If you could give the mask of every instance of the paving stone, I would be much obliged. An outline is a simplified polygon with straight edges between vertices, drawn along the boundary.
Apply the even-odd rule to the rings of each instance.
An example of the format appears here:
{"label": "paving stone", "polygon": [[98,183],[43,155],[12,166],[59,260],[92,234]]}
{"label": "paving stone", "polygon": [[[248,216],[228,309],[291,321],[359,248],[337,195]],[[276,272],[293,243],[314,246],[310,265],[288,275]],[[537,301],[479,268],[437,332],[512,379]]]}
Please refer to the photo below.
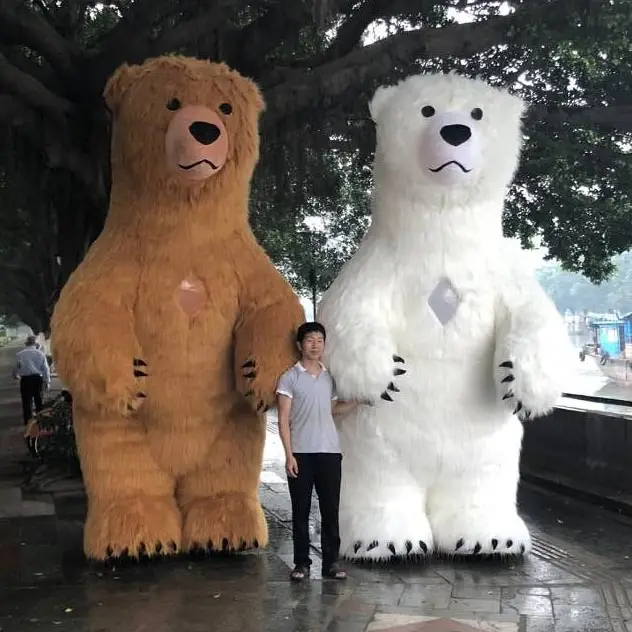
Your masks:
{"label": "paving stone", "polygon": [[513,621],[485,621],[473,618],[451,617],[416,616],[404,615],[392,615],[378,614],[368,627],[366,632],[518,632],[518,624]]}
{"label": "paving stone", "polygon": [[445,609],[449,607],[452,590],[452,586],[446,584],[442,585],[425,585],[413,584],[406,587],[399,601],[399,605],[404,606],[411,606],[420,608],[420,612],[424,612],[428,610]]}
{"label": "paving stone", "polygon": [[535,589],[506,588],[502,589],[501,606],[502,613],[515,613],[545,617],[553,617],[553,608],[550,594],[534,594],[528,591],[538,590],[542,592],[542,589]]}

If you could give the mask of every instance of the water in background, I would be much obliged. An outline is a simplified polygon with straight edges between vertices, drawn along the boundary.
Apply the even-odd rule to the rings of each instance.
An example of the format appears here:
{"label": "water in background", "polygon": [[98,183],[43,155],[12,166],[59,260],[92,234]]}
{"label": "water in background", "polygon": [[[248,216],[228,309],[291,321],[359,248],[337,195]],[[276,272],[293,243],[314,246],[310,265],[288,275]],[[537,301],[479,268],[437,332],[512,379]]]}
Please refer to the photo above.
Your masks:
{"label": "water in background", "polygon": [[583,363],[579,359],[579,351],[584,343],[588,341],[588,335],[571,334],[571,339],[577,351],[572,367],[572,371],[564,388],[565,392],[575,394],[601,396],[632,401],[632,380],[629,385],[614,382],[604,375],[599,368],[593,358],[587,357]]}

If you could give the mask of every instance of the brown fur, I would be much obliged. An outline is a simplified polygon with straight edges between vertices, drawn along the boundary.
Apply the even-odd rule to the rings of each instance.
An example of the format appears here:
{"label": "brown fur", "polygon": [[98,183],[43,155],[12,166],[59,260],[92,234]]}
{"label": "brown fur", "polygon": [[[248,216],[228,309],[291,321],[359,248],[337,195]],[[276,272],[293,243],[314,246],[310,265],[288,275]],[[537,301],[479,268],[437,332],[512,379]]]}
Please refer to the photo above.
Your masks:
{"label": "brown fur", "polygon": [[[87,556],[98,559],[112,555],[166,554],[199,546],[236,549],[267,545],[267,525],[257,497],[265,434],[262,406],[272,406],[277,377],[296,360],[293,337],[304,316],[299,301],[254,238],[248,224],[249,183],[258,157],[258,117],[264,105],[256,85],[223,65],[179,57],[165,57],[118,69],[108,84],[104,96],[113,116],[111,204],[104,230],[64,288],[52,318],[52,350],[61,378],[73,394],[76,433],[89,502],[84,545]],[[227,134],[227,152],[217,172],[203,165],[195,178],[179,172],[176,157],[211,150],[188,136],[190,113],[207,112],[209,121],[221,120],[221,134]],[[180,283],[187,278],[203,287],[196,311],[180,304]],[[165,106],[174,96],[183,103],[178,113]],[[233,112],[226,116],[218,106],[230,102]],[[171,128],[172,146],[165,140]]]}

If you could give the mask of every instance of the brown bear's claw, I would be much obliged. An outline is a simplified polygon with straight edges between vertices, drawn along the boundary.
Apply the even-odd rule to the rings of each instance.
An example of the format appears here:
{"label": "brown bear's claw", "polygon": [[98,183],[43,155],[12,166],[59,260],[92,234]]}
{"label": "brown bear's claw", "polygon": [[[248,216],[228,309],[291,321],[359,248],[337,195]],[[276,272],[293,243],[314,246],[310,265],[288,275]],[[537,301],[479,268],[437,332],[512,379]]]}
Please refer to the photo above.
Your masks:
{"label": "brown bear's claw", "polygon": [[244,378],[255,379],[257,374],[256,369],[256,363],[251,357],[243,364],[241,368],[244,369],[244,373],[242,374]]}

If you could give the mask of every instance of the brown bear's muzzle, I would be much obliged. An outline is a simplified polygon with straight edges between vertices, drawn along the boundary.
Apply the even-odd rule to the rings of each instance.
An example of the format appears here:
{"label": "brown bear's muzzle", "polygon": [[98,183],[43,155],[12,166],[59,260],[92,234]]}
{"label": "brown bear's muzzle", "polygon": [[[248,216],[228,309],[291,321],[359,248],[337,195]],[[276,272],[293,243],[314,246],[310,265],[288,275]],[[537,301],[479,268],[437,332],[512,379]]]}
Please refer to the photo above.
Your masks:
{"label": "brown bear's muzzle", "polygon": [[176,113],[170,123],[165,137],[167,161],[170,169],[191,180],[203,180],[219,172],[225,164],[228,152],[228,136],[227,131],[219,115],[209,108],[202,106],[185,106]]}

